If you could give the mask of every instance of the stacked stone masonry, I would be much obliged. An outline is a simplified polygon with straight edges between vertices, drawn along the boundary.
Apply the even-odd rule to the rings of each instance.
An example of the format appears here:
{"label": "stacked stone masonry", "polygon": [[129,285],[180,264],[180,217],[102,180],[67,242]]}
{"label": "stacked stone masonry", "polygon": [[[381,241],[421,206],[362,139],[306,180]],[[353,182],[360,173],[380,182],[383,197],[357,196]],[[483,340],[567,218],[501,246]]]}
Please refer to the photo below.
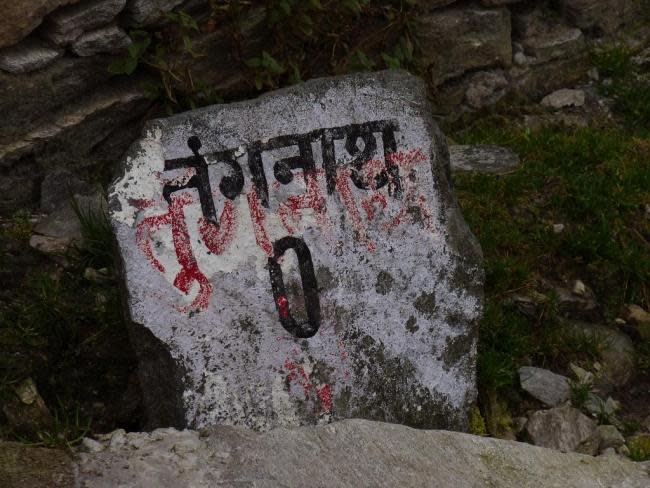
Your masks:
{"label": "stacked stone masonry", "polygon": [[[106,67],[131,44],[129,33],[133,28],[154,31],[166,22],[165,12],[186,9],[199,18],[208,14],[208,0],[22,0],[7,3],[0,21],[0,108],[4,116],[0,126],[0,214],[9,214],[19,208],[43,209],[43,202],[52,200],[43,187],[50,174],[63,169],[73,173],[79,184],[98,165],[116,163],[139,131],[152,103],[140,88],[148,75],[140,70],[130,76],[111,75]],[[589,67],[588,52],[595,41],[630,33],[649,8],[648,0],[419,0],[413,29],[420,48],[417,58],[425,70],[431,88],[435,91],[433,111],[437,117],[453,119],[480,111],[514,95],[538,101],[555,90],[566,87],[584,77]],[[192,80],[227,96],[241,84],[242,73],[232,61],[228,44],[224,42],[218,30],[198,40],[211,54],[209,59],[197,57],[191,69]],[[264,16],[253,8],[246,19],[246,43],[258,42],[252,30],[264,29]]]}

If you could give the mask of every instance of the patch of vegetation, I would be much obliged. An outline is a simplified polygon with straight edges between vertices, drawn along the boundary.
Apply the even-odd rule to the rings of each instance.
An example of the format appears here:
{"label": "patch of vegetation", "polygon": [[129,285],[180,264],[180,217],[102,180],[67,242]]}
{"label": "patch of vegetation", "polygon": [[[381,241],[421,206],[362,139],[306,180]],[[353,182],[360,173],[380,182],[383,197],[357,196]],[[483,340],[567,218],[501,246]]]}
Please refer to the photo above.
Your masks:
{"label": "patch of vegetation", "polygon": [[650,126],[650,73],[642,73],[639,67],[635,65],[632,59],[638,51],[623,45],[614,45],[596,51],[593,55],[593,60],[602,75],[611,79],[610,84],[604,84],[601,89],[604,95],[611,97],[614,101],[614,107],[619,115],[623,118],[628,128],[645,130]]}
{"label": "patch of vegetation", "polygon": [[[12,250],[12,256],[2,270],[19,280],[0,290],[0,399],[14,394],[12,386],[27,378],[32,378],[54,418],[53,427],[47,431],[33,432],[29,436],[3,428],[3,435],[49,446],[75,444],[91,427],[96,431],[110,430],[120,426],[137,425],[138,419],[134,411],[132,418],[121,417],[114,406],[120,403],[127,380],[135,368],[135,360],[126,333],[113,259],[113,236],[105,215],[75,206],[82,225],[83,242],[64,256],[57,257],[58,264],[46,259],[32,251],[25,240],[17,240],[11,231],[2,233],[3,240]],[[27,259],[31,263],[26,274],[10,267],[20,267]]]}
{"label": "patch of vegetation", "polygon": [[634,461],[642,462],[650,460],[650,435],[640,435],[629,438],[627,444],[630,452],[629,457]]}
{"label": "patch of vegetation", "polygon": [[[130,34],[133,41],[126,55],[110,64],[109,69],[114,74],[133,75],[139,66],[156,75],[159,81],[146,84],[151,96],[163,98],[171,112],[223,101],[223,94],[215,92],[211,85],[200,83],[201,75],[193,67],[197,58],[206,57],[212,41],[218,37],[221,48],[230,52],[230,68],[241,75],[242,85],[247,85],[244,96],[297,83],[317,76],[383,68],[397,69],[412,66],[415,47],[410,26],[417,0],[267,0],[261,3],[245,0],[228,0],[211,3],[211,13],[198,21],[183,11],[168,13],[166,25],[155,31],[134,30]],[[257,28],[257,18],[264,29]]]}
{"label": "patch of vegetation", "polygon": [[[603,347],[598,338],[568,334],[563,328],[552,293],[539,293],[540,283],[562,283],[578,277],[591,285],[603,308],[606,319],[614,319],[623,303],[636,303],[647,309],[650,304],[650,223],[645,208],[650,202],[650,137],[647,131],[634,134],[615,127],[574,129],[548,127],[534,133],[497,118],[484,122],[454,138],[464,144],[496,144],[513,148],[523,160],[520,168],[506,175],[458,174],[455,178],[456,190],[465,218],[481,243],[485,258],[487,304],[480,331],[479,356],[479,380],[482,402],[493,404],[498,397],[516,398],[517,368],[530,363],[566,371],[570,362],[585,364],[595,361]],[[521,313],[508,299],[517,292],[538,297],[535,316]],[[564,223],[564,231],[558,234],[553,231],[554,223]]]}

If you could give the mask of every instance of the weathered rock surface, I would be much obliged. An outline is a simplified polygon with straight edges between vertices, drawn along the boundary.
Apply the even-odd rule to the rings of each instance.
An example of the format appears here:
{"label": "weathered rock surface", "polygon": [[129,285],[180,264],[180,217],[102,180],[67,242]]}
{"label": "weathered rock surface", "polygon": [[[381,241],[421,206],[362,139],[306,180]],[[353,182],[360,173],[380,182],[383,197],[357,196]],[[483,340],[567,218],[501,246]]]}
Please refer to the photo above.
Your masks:
{"label": "weathered rock surface", "polygon": [[9,480],[3,487],[79,486],[99,488],[119,486],[173,488],[186,485],[198,488],[217,486],[224,487],[254,486],[261,488],[282,486],[339,487],[451,487],[548,488],[562,486],[581,488],[600,486],[644,488],[649,484],[648,467],[614,456],[596,458],[574,453],[567,454],[527,444],[442,431],[421,431],[402,426],[357,420],[350,420],[324,426],[275,431],[259,434],[237,427],[223,426],[200,433],[163,428],[150,433],[121,433],[93,445],[94,452],[79,454],[74,463],[62,452],[7,443],[0,445],[0,481]]}
{"label": "weathered rock surface", "polygon": [[635,327],[635,329],[639,336],[645,340],[650,340],[650,314],[641,307],[634,304],[629,304],[624,307],[623,316],[626,321]]}
{"label": "weathered rock surface", "polygon": [[126,10],[128,20],[134,24],[151,24],[161,20],[166,12],[181,4],[185,0],[129,0]]}
{"label": "weathered rock surface", "polygon": [[624,17],[626,3],[632,3],[627,0],[560,0],[560,4],[566,13],[570,16],[577,26],[583,29],[595,29],[603,33],[610,33],[619,27]]}
{"label": "weathered rock surface", "polygon": [[60,6],[74,3],[79,0],[19,0],[3,2],[3,14],[0,18],[0,48],[16,44],[41,24],[43,17]]}
{"label": "weathered rock surface", "polygon": [[625,444],[625,439],[616,427],[612,425],[600,425],[597,427],[599,439],[599,449],[601,452],[609,448],[617,449]]}
{"label": "weathered rock surface", "polygon": [[69,454],[63,450],[32,447],[22,443],[12,442],[0,442],[0,485],[4,488],[69,488],[75,486],[75,476],[73,462]]}
{"label": "weathered rock surface", "polygon": [[117,53],[129,46],[132,41],[125,31],[115,25],[111,25],[98,29],[84,33],[72,44],[71,49],[74,53],[80,56],[90,56],[101,53]]}
{"label": "weathered rock surface", "polygon": [[489,173],[496,173],[513,170],[519,165],[520,161],[519,156],[511,150],[502,146],[486,145],[449,145],[451,169],[457,171],[473,171]]}
{"label": "weathered rock surface", "polygon": [[494,104],[506,94],[506,89],[509,83],[504,73],[500,71],[487,71],[479,72],[473,75],[469,83],[465,96],[466,101],[469,106],[474,109],[479,109]]}
{"label": "weathered rock surface", "polygon": [[510,66],[512,57],[510,13],[506,8],[489,9],[472,7],[436,10],[417,18],[415,30],[422,50],[421,61],[429,66],[434,83],[439,84],[450,78],[456,77],[468,71],[481,68]]}
{"label": "weathered rock surface", "polygon": [[576,409],[567,405],[546,410],[542,410],[532,413],[526,425],[526,433],[535,445],[554,449],[565,452],[578,452],[593,455],[598,453],[598,438],[595,421],[586,416]]}
{"label": "weathered rock surface", "polygon": [[43,36],[58,45],[66,45],[71,43],[81,36],[84,32],[92,30],[109,23],[119,14],[126,4],[126,0],[89,0],[60,9],[49,16],[40,31]]}
{"label": "weathered rock surface", "polygon": [[63,50],[51,46],[37,39],[30,38],[16,45],[0,50],[0,69],[12,73],[18,74],[25,73],[45,67],[63,54]]}
{"label": "weathered rock surface", "polygon": [[201,426],[217,423],[240,424],[259,429],[360,416],[423,426],[465,427],[467,409],[474,397],[475,326],[481,307],[481,253],[464,223],[449,189],[448,154],[444,138],[431,119],[422,82],[400,71],[315,80],[243,103],[216,106],[152,122],[126,159],[125,173],[110,190],[111,215],[123,258],[130,307],[141,363],[141,380],[152,423]]}
{"label": "weathered rock surface", "polygon": [[521,43],[524,52],[527,57],[527,64],[533,64],[540,63],[563,57],[570,57],[581,52],[586,49],[586,43],[581,30],[567,25],[565,21],[547,10],[539,7],[532,10],[513,15],[513,29],[517,38]]}
{"label": "weathered rock surface", "polygon": [[521,387],[532,396],[549,406],[554,407],[568,400],[570,395],[570,389],[568,379],[563,376],[541,368],[531,367],[523,367],[518,370]]}
{"label": "weathered rock surface", "polygon": [[[30,246],[46,254],[60,254],[65,252],[71,245],[80,243],[82,236],[82,231],[80,222],[69,198],[64,205],[54,211],[37,224],[34,228],[34,232],[30,239]],[[73,195],[79,210],[85,215],[89,213],[96,214],[106,210],[106,206],[100,193],[93,195]]]}

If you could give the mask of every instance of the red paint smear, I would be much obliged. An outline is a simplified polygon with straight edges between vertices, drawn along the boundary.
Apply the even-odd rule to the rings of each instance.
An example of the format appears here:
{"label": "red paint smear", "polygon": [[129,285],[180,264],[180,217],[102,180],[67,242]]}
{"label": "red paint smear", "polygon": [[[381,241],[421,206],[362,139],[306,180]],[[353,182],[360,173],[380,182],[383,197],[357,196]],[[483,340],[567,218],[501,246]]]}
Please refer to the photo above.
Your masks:
{"label": "red paint smear", "polygon": [[317,396],[321,402],[322,409],[324,413],[330,413],[333,405],[332,401],[332,397],[331,388],[329,384],[325,384],[324,386],[319,389],[316,389]]}
{"label": "red paint smear", "polygon": [[169,207],[169,215],[171,220],[172,232],[172,237],[178,261],[182,268],[177,275],[174,281],[174,286],[187,295],[194,281],[199,284],[199,292],[196,297],[190,305],[181,309],[183,311],[188,311],[197,309],[202,310],[207,309],[213,289],[211,284],[206,277],[199,269],[191,248],[191,242],[185,219],[184,210],[185,206],[192,203],[192,196],[184,192],[180,197],[172,197]]}
{"label": "red paint smear", "polygon": [[412,169],[414,167],[427,161],[427,159],[422,150],[418,149],[413,149],[403,152],[396,152],[388,155],[389,162],[403,169],[408,170]]}
{"label": "red paint smear", "polygon": [[374,203],[379,203],[382,207],[382,209],[386,209],[387,205],[387,201],[385,196],[381,193],[375,191],[371,196],[366,198],[362,200],[362,206],[364,209],[369,220],[374,220],[375,214]]}
{"label": "red paint smear", "polygon": [[[300,210],[305,209],[313,209],[315,214],[316,221],[323,231],[329,229],[326,212],[326,199],[322,196],[318,182],[318,178],[324,174],[324,170],[309,171],[305,176],[306,184],[306,193],[301,195],[288,197],[286,201],[280,204],[278,208],[278,214],[282,223],[289,233],[293,234],[296,230],[289,221],[290,217],[294,222],[298,222],[300,218]],[[303,176],[303,172],[296,172],[295,177]]]}
{"label": "red paint smear", "polygon": [[155,202],[155,200],[151,199],[130,199],[129,198],[128,203],[133,206],[138,210],[144,210],[153,206]]}
{"label": "red paint smear", "polygon": [[226,201],[223,210],[221,214],[218,228],[202,216],[199,220],[199,231],[208,249],[213,253],[219,255],[223,253],[232,242],[235,233],[236,225],[236,218],[235,207],[231,201]]}
{"label": "red paint smear", "polygon": [[144,218],[136,227],[136,242],[138,247],[153,267],[162,273],[166,272],[164,266],[155,257],[151,244],[151,232],[158,229],[163,226],[170,224],[170,215],[168,213],[163,215]]}
{"label": "red paint smear", "polygon": [[294,362],[286,358],[284,365],[285,370],[288,372],[287,377],[288,382],[296,382],[303,390],[303,392],[306,398],[310,395],[309,394],[313,388],[313,385],[309,377],[306,373],[303,366],[299,366]]}
{"label": "red paint smear", "polygon": [[350,170],[347,168],[342,168],[337,171],[336,185],[347,213],[350,218],[353,228],[356,232],[360,242],[366,246],[371,253],[375,250],[375,245],[371,242],[367,236],[365,227],[362,221],[360,213],[357,207],[349,184],[350,176]]}
{"label": "red paint smear", "polygon": [[257,244],[265,253],[268,257],[273,257],[273,249],[264,226],[265,214],[261,206],[255,189],[251,189],[247,194],[247,198]]}
{"label": "red paint smear", "polygon": [[147,217],[137,225],[136,234],[136,241],[139,248],[153,267],[164,274],[165,268],[155,257],[151,244],[151,232],[165,225],[171,225],[172,238],[177,258],[181,268],[174,280],[174,286],[182,292],[188,294],[194,281],[199,284],[199,293],[190,305],[180,310],[184,312],[190,310],[205,310],[208,306],[213,287],[199,269],[192,251],[184,213],[184,207],[192,202],[191,195],[184,193],[179,196],[172,196],[167,213],[159,216]]}
{"label": "red paint smear", "polygon": [[284,319],[288,318],[289,316],[289,304],[288,299],[284,296],[280,296],[277,301],[279,312],[280,317]]}

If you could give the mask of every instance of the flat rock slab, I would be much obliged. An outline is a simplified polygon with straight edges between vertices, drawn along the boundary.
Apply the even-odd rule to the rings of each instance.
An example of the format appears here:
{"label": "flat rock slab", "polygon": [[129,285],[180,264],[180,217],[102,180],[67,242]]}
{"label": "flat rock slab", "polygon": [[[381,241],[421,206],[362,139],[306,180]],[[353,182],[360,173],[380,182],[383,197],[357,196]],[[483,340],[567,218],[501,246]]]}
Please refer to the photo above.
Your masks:
{"label": "flat rock slab", "polygon": [[105,451],[81,455],[78,460],[77,486],[98,488],[111,487],[247,487],[268,488],[283,487],[417,487],[582,488],[605,487],[645,488],[650,485],[647,466],[611,456],[597,458],[573,453],[567,454],[526,444],[445,431],[422,431],[398,425],[358,420],[349,420],[324,426],[277,430],[260,434],[238,427],[223,426],[203,433],[165,429],[147,433],[135,433],[120,437],[119,442],[104,442]]}
{"label": "flat rock slab", "polygon": [[278,426],[312,424],[340,418],[361,417],[425,427],[465,428],[467,408],[475,398],[476,325],[482,302],[481,250],[463,220],[450,189],[448,154],[444,137],[431,119],[423,82],[403,72],[383,72],[316,80],[246,102],[215,106],[148,123],[143,138],[130,149],[123,176],[110,189],[110,213],[121,251],[144,396],[151,426],[233,424],[263,430]]}
{"label": "flat rock slab", "polygon": [[568,400],[570,396],[570,386],[567,378],[563,376],[541,368],[531,367],[521,367],[518,372],[522,389],[545,404],[552,407],[556,406]]}
{"label": "flat rock slab", "polygon": [[449,148],[451,165],[451,169],[455,171],[473,171],[487,173],[496,173],[507,172],[516,169],[520,162],[519,156],[511,150],[505,147],[493,145],[451,145]]}

